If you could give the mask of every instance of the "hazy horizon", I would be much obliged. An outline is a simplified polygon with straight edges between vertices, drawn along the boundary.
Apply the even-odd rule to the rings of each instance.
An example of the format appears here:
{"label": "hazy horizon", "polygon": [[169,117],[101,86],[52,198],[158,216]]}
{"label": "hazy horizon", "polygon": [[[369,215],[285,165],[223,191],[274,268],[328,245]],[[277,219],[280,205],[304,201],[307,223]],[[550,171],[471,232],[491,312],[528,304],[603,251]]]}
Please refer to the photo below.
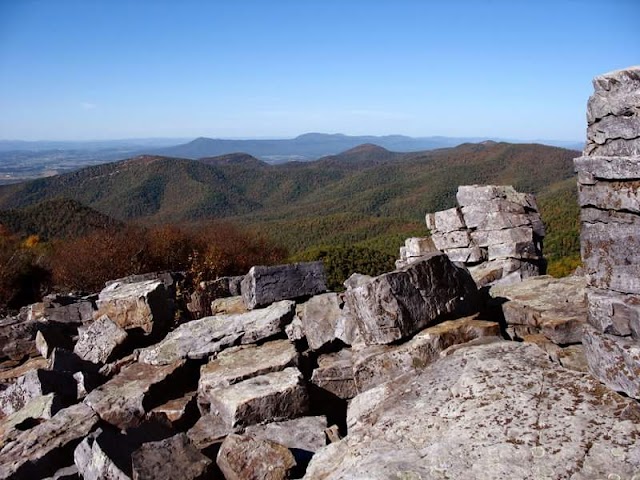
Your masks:
{"label": "hazy horizon", "polygon": [[634,0],[611,0],[604,9],[596,0],[567,0],[530,2],[461,0],[449,2],[365,2],[360,0],[292,2],[283,0],[267,2],[142,1],[138,2],[61,0],[56,2],[0,2],[0,139],[36,141],[96,141],[154,138],[286,139],[308,132],[340,132],[351,136],[399,134],[414,137],[472,137],[529,140],[581,141],[585,137],[584,114],[593,76],[638,63],[640,32],[635,23],[640,13],[640,4]]}

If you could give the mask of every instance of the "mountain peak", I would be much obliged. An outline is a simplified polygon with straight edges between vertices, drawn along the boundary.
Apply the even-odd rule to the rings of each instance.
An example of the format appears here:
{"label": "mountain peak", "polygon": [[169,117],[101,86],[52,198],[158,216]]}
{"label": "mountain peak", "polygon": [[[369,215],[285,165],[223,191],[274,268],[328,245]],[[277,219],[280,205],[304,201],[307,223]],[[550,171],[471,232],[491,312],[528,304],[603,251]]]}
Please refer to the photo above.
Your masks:
{"label": "mountain peak", "polygon": [[382,154],[386,154],[390,153],[390,151],[378,145],[370,143],[364,143],[348,150],[342,153],[345,154],[358,154],[365,153],[370,154],[377,153]]}

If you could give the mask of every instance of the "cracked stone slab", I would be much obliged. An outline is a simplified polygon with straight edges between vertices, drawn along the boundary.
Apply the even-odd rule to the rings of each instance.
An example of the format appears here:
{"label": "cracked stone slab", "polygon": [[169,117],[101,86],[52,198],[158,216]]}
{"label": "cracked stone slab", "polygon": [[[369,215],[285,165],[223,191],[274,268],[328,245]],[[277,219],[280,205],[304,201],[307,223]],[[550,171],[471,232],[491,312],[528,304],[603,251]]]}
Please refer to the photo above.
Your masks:
{"label": "cracked stone slab", "polygon": [[636,402],[610,391],[590,376],[568,370],[550,361],[543,351],[531,344],[501,341],[488,344],[463,347],[434,363],[418,374],[405,375],[359,395],[350,402],[347,418],[349,433],[343,440],[323,448],[313,458],[303,478],[310,480],[337,478],[380,480],[391,478],[448,478],[464,480],[516,478],[526,480],[545,478],[632,478],[640,468],[640,411]]}
{"label": "cracked stone slab", "polygon": [[307,262],[273,266],[253,266],[242,281],[241,286],[242,297],[248,309],[260,308],[279,301],[288,300],[316,295],[327,291],[324,269],[322,262]]}

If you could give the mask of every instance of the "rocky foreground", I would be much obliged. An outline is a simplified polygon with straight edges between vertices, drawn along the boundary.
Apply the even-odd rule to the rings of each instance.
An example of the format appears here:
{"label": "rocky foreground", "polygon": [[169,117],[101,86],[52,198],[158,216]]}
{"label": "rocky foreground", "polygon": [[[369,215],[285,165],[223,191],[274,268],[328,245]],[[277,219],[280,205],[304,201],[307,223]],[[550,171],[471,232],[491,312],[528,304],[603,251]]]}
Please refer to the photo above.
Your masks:
{"label": "rocky foreground", "polygon": [[245,276],[215,281],[210,294],[192,298],[192,311],[206,312],[190,320],[176,319],[177,274],[161,273],[115,280],[94,296],[52,296],[0,321],[0,479],[385,479],[635,479],[640,477],[640,333],[636,251],[638,206],[638,164],[640,68],[599,76],[589,109],[589,143],[584,156],[577,160],[583,216],[582,243],[585,272],[559,280],[543,275],[543,230],[534,197],[505,186],[463,186],[458,193],[458,207],[426,216],[432,236],[407,240],[396,270],[374,277],[355,274],[345,282],[345,293],[327,292],[321,262],[253,267]]}

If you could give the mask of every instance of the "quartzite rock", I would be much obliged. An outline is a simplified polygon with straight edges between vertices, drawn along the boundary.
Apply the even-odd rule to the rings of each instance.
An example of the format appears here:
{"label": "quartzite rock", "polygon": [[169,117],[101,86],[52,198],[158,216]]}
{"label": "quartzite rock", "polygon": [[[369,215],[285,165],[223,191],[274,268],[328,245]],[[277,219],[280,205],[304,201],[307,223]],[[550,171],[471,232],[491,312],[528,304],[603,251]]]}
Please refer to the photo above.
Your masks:
{"label": "quartzite rock", "polygon": [[337,352],[321,355],[318,359],[318,367],[313,370],[311,381],[312,384],[332,394],[341,399],[346,400],[353,398],[358,392],[356,386],[353,367],[354,363],[354,355],[351,349],[343,349]]}
{"label": "quartzite rock", "polygon": [[203,359],[237,343],[254,343],[282,333],[285,325],[293,319],[295,303],[291,301],[282,301],[263,309],[254,310],[243,314],[227,315],[222,315],[195,320],[181,325],[166,336],[164,340],[155,345],[142,349],[139,354],[139,361],[146,363],[157,365],[169,364],[180,359]]}
{"label": "quartzite rock", "polygon": [[21,409],[13,413],[0,421],[0,448],[9,441],[15,439],[18,434],[26,429],[24,426],[30,423],[38,424],[41,420],[50,418],[65,406],[63,398],[56,394],[52,393],[30,399]]}
{"label": "quartzite rock", "polygon": [[29,319],[40,322],[49,323],[80,325],[92,321],[95,308],[92,299],[88,298],[59,295],[47,295],[42,302],[30,305],[29,310]]}
{"label": "quartzite rock", "polygon": [[604,334],[589,326],[585,326],[585,330],[583,342],[590,370],[592,374],[613,390],[623,392],[633,398],[640,399],[640,342],[629,337],[620,337],[613,335]]}
{"label": "quartzite rock", "polygon": [[212,315],[231,314],[239,314],[246,313],[247,309],[241,296],[236,296],[216,299],[212,301],[211,307],[211,311]]}
{"label": "quartzite rock", "polygon": [[73,451],[78,442],[88,434],[98,422],[98,418],[94,411],[87,405],[80,403],[59,411],[50,419],[30,429],[20,433],[15,440],[4,446],[1,451],[2,459],[0,466],[0,479],[30,479],[41,478],[54,474],[58,468],[67,466],[73,463]]}
{"label": "quartzite rock", "polygon": [[460,320],[447,321],[419,332],[412,339],[405,343],[397,346],[376,346],[363,349],[354,354],[353,370],[357,391],[362,392],[406,373],[421,370],[438,359],[441,352],[454,345],[462,344],[483,337],[493,337],[500,334],[499,324],[495,322],[484,321],[471,318],[458,319]]}
{"label": "quartzite rock", "polygon": [[292,343],[287,340],[279,340],[266,343],[260,346],[249,346],[229,349],[222,352],[212,361],[201,367],[198,389],[198,401],[201,411],[209,411],[210,396],[215,389],[228,386],[250,378],[291,367],[298,366],[298,353]]}
{"label": "quartzite rock", "polygon": [[100,318],[88,325],[79,327],[78,332],[79,337],[74,349],[74,353],[84,360],[97,364],[103,364],[108,362],[117,352],[118,347],[124,343],[128,336],[125,330],[113,321],[106,315],[102,315]]}
{"label": "quartzite rock", "polygon": [[246,306],[250,309],[262,307],[278,301],[316,295],[327,291],[324,270],[322,262],[297,263],[285,265],[271,266],[253,266],[242,281],[242,296]]}
{"label": "quartzite rock", "polygon": [[65,467],[59,469],[50,477],[45,478],[44,480],[78,480],[78,475],[79,473],[77,468],[74,464],[69,466]]}
{"label": "quartzite rock", "polygon": [[460,348],[431,365],[417,375],[406,375],[359,395],[351,401],[348,413],[349,434],[341,441],[322,448],[313,458],[304,478],[310,480],[325,478],[378,479],[389,478],[447,478],[463,480],[515,478],[526,480],[546,478],[631,478],[640,468],[638,441],[640,433],[640,411],[636,403],[604,388],[590,376],[567,370],[549,361],[545,353],[532,344],[505,341]]}
{"label": "quartzite rock", "polygon": [[47,359],[41,357],[29,358],[25,363],[20,363],[14,360],[10,360],[0,363],[0,382],[5,383],[9,383],[13,380],[18,378],[33,370],[40,369],[47,369],[49,362]]}
{"label": "quartzite rock", "polygon": [[122,369],[120,373],[100,387],[94,390],[83,401],[88,405],[99,415],[101,419],[123,430],[135,427],[145,418],[145,404],[149,402],[151,393],[159,394],[162,389],[172,388],[175,382],[181,375],[185,361],[179,361],[172,364],[163,366],[156,366],[139,363],[135,363]]}
{"label": "quartzite rock", "polygon": [[171,480],[178,479],[189,480],[204,479],[213,462],[200,452],[190,441],[186,434],[182,433],[161,441],[145,443],[132,455],[133,480]]}
{"label": "quartzite rock", "polygon": [[74,452],[74,462],[78,472],[84,480],[131,480],[131,477],[120,468],[114,461],[107,452],[103,444],[107,442],[106,435],[99,429],[85,438],[76,448]]}
{"label": "quartzite rock", "polygon": [[35,370],[31,370],[11,384],[4,390],[0,392],[0,416],[9,415],[23,408],[31,399],[51,393],[56,393],[67,400],[75,400],[77,395],[76,388],[77,390],[76,382],[70,374],[39,369]]}
{"label": "quartzite rock", "polygon": [[225,387],[218,388],[210,392],[211,412],[220,415],[229,427],[246,426],[268,421],[275,421],[293,418],[304,415],[308,408],[308,397],[301,373],[296,368],[290,367],[282,371],[270,373],[256,377]]}
{"label": "quartzite rock", "polygon": [[193,391],[179,398],[171,400],[151,410],[148,415],[149,419],[181,431],[185,425],[193,425],[198,417],[197,404],[197,392]]}
{"label": "quartzite rock", "polygon": [[68,349],[73,347],[72,340],[61,333],[61,332],[56,329],[38,330],[35,338],[36,348],[43,358],[49,358],[55,348],[64,348]]}
{"label": "quartzite rock", "polygon": [[465,229],[466,225],[459,207],[455,207],[447,210],[436,212],[434,213],[435,230],[444,233]]}
{"label": "quartzite rock", "polygon": [[349,345],[354,339],[354,331],[357,327],[356,322],[345,307],[343,295],[336,293],[326,293],[312,297],[306,302],[298,306],[298,315],[301,320],[304,333],[311,350],[319,350],[329,345],[339,339]]}
{"label": "quartzite rock", "polygon": [[289,473],[296,465],[293,455],[286,447],[268,440],[258,439],[248,435],[231,434],[226,438],[221,447],[217,457],[217,464],[227,480],[284,480],[289,478]]}
{"label": "quartzite rock", "polygon": [[618,293],[610,290],[605,290],[594,288],[587,288],[587,294],[589,317],[589,323],[603,333],[611,334],[621,336],[633,335],[635,339],[640,339],[640,300],[637,296]]}
{"label": "quartzite rock", "polygon": [[169,293],[162,282],[158,280],[150,280],[134,283],[126,283],[116,282],[111,284],[100,292],[97,302],[98,311],[96,317],[106,315],[114,322],[125,330],[140,329],[147,334],[154,333],[160,333],[166,329],[173,318],[173,303],[169,297]]}
{"label": "quartzite rock", "polygon": [[29,321],[21,316],[16,316],[0,319],[0,358],[8,358],[14,360],[20,360],[27,356],[34,356],[38,353],[34,342],[38,328],[38,323],[34,321]]}
{"label": "quartzite rock", "polygon": [[227,435],[237,432],[241,428],[237,427],[232,427],[223,419],[219,415],[211,414],[205,414],[199,418],[192,428],[188,430],[187,435],[193,444],[200,450],[204,450],[215,444],[221,443]]}
{"label": "quartzite rock", "polygon": [[583,327],[587,320],[586,279],[581,276],[570,276],[558,279],[548,276],[538,276],[510,285],[495,285],[490,290],[490,294],[493,298],[509,300],[501,305],[506,325],[523,325],[534,327],[531,331],[541,333],[554,343],[561,344],[581,343]]}
{"label": "quartzite rock", "polygon": [[512,258],[495,260],[468,267],[469,271],[477,286],[482,287],[493,285],[508,285],[520,282],[527,278],[534,277],[539,275],[539,267],[537,264]]}
{"label": "quartzite rock", "polygon": [[302,450],[309,452],[315,452],[326,445],[326,440],[325,429],[327,429],[327,419],[323,416],[314,416],[312,417],[305,417],[279,422],[275,422],[259,425],[250,426],[245,429],[244,433],[254,438],[268,440],[279,444],[291,449]]}
{"label": "quartzite rock", "polygon": [[374,278],[359,278],[358,282],[348,281],[346,296],[348,306],[357,323],[364,342],[368,344],[387,344],[407,337],[428,326],[443,320],[448,316],[461,316],[473,312],[477,307],[477,290],[474,282],[466,269],[456,266],[443,254],[433,254],[402,269],[387,273]]}

